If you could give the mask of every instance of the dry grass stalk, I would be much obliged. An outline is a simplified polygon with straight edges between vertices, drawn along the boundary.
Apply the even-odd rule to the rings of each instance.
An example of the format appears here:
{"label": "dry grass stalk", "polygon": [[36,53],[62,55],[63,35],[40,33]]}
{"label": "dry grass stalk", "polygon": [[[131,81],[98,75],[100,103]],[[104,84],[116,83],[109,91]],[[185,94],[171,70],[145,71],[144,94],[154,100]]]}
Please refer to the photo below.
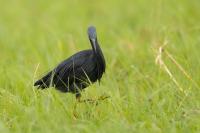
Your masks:
{"label": "dry grass stalk", "polygon": [[157,55],[155,61],[155,63],[159,65],[161,69],[163,69],[169,76],[176,85],[181,92],[184,92],[184,90],[181,86],[177,81],[169,69],[165,63],[162,58],[162,56],[164,52],[164,48],[167,44],[167,41],[165,41],[163,45],[159,47]]}

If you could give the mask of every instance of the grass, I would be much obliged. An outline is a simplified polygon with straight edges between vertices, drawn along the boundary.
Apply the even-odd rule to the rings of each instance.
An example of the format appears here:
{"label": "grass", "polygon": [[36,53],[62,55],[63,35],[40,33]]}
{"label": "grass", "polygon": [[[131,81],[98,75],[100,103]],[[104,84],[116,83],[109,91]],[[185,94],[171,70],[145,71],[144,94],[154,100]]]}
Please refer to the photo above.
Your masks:
{"label": "grass", "polygon": [[[148,1],[142,0],[117,1],[109,0],[94,1],[90,0],[78,1],[79,0],[69,1],[59,0],[41,1],[14,0],[12,1],[0,1],[0,133],[42,133],[47,132],[51,133],[68,132],[80,133],[107,132],[112,132],[119,133],[123,132],[152,133],[173,133],[177,132],[184,133],[200,133],[200,59],[199,61],[200,54],[199,50],[200,40],[200,23],[199,0],[179,0],[175,1],[153,0]],[[76,102],[74,95],[61,93],[52,88],[41,91],[36,90],[33,86],[34,81],[56,65],[62,60],[80,50],[91,48],[86,33],[87,27],[92,24],[96,26],[100,43],[106,59],[107,65],[107,69],[100,86],[96,83],[87,88],[83,93],[83,98],[97,98],[104,94],[111,96],[108,100],[103,101],[97,105],[89,104],[79,104],[74,108]],[[158,53],[159,49],[166,41],[167,43],[163,52]],[[157,65],[155,61],[159,55],[162,55]],[[171,55],[174,61],[167,55]]]}

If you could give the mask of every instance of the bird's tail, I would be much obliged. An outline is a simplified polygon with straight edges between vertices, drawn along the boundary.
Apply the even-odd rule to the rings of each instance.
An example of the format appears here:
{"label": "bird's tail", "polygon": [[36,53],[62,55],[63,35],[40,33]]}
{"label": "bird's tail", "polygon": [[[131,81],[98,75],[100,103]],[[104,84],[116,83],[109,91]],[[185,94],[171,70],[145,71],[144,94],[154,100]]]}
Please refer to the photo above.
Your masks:
{"label": "bird's tail", "polygon": [[40,87],[42,89],[49,88],[51,86],[52,80],[52,72],[50,72],[42,78],[38,80],[34,83],[34,86],[38,86],[38,90]]}

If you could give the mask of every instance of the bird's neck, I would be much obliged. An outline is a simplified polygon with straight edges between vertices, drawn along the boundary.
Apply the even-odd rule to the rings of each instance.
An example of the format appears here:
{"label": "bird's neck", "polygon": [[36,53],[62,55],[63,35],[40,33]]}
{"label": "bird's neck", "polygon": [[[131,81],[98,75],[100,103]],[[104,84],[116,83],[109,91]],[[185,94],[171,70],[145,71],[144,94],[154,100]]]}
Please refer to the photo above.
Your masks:
{"label": "bird's neck", "polygon": [[105,67],[105,61],[102,50],[101,49],[98,43],[98,42],[97,38],[92,39],[91,37],[90,42],[91,43],[94,54],[95,59],[96,57],[97,64],[99,68],[99,70],[100,68],[103,73],[105,70],[106,65]]}
{"label": "bird's neck", "polygon": [[93,46],[93,51],[95,56],[97,60],[97,63],[100,65],[103,72],[105,71],[105,61],[102,50],[101,49],[97,41],[94,48]]}

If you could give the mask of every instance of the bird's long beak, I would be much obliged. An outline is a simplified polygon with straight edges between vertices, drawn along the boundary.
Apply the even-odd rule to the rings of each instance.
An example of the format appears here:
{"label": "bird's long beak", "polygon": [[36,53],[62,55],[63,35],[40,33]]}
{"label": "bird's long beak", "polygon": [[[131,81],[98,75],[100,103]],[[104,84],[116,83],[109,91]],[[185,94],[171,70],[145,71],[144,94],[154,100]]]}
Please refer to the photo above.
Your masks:
{"label": "bird's long beak", "polygon": [[96,39],[92,38],[91,41],[93,47],[96,52],[97,47],[96,49],[96,42],[97,44]]}

